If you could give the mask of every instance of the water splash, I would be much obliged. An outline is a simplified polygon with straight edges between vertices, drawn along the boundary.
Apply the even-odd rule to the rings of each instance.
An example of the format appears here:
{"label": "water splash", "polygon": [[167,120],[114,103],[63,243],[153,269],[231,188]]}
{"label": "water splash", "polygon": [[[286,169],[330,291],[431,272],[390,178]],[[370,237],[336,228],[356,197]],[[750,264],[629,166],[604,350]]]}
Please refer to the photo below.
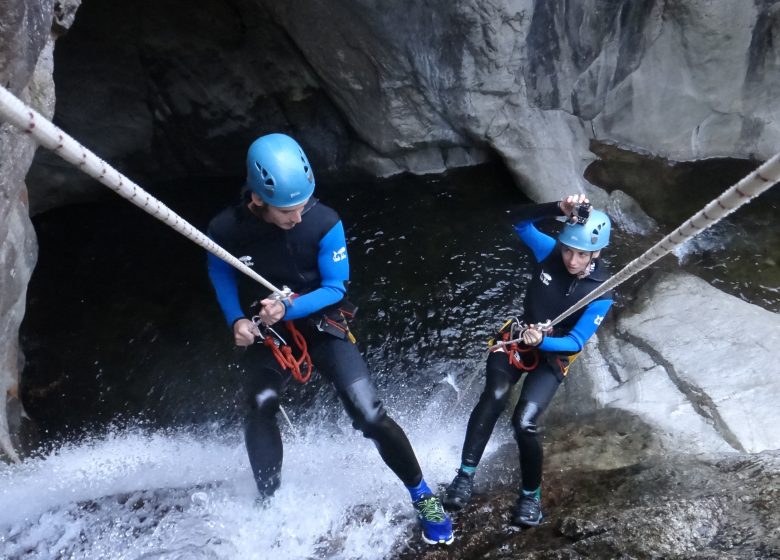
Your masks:
{"label": "water splash", "polygon": [[[0,466],[0,556],[11,559],[90,558],[133,559],[254,558],[387,558],[404,541],[419,539],[417,524],[407,491],[381,461],[372,444],[350,427],[345,415],[332,427],[309,425],[297,418],[299,436],[286,435],[282,487],[268,504],[255,503],[256,493],[243,446],[237,432],[229,435],[181,430],[147,431],[131,429],[116,431],[102,438],[66,445],[18,465]],[[454,391],[447,386],[447,394],[433,400],[442,404],[407,431],[432,487],[447,481],[458,462],[463,427],[460,415],[444,430],[442,424]]]}

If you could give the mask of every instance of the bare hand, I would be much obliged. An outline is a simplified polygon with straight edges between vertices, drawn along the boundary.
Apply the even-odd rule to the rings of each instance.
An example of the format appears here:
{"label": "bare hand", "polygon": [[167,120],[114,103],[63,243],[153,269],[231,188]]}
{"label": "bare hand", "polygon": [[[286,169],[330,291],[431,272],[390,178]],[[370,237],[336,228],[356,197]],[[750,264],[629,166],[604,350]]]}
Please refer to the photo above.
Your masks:
{"label": "bare hand", "polygon": [[564,215],[570,218],[574,212],[575,207],[576,207],[580,204],[589,203],[589,199],[583,194],[575,194],[567,197],[559,203],[559,206]]}
{"label": "bare hand", "polygon": [[234,341],[237,346],[248,346],[254,343],[255,337],[260,335],[259,329],[257,327],[250,319],[243,318],[236,321],[233,326]]}
{"label": "bare hand", "polygon": [[286,312],[286,307],[279,299],[264,299],[259,303],[262,307],[258,314],[263,323],[270,326],[274,324],[283,318]]}
{"label": "bare hand", "polygon": [[522,334],[522,340],[525,345],[533,347],[538,346],[542,342],[544,334],[539,330],[533,327],[528,327]]}

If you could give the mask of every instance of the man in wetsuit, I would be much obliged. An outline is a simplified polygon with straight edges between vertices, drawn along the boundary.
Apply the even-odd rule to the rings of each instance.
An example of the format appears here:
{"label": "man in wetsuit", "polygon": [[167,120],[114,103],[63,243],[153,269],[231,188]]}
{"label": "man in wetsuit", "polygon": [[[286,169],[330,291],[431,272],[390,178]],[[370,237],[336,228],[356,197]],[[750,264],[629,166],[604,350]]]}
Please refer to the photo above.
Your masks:
{"label": "man in wetsuit", "polygon": [[[465,506],[471,497],[476,469],[498,418],[506,406],[513,386],[527,372],[511,422],[519,448],[522,484],[512,518],[514,525],[536,526],[542,521],[541,494],[543,451],[538,432],[541,417],[568,371],[569,365],[598,328],[612,303],[611,295],[607,292],[555,326],[553,332],[543,332],[533,326],[522,332],[522,342],[514,349],[499,345],[488,357],[485,388],[469,419],[458,473],[447,489],[443,500],[446,508],[457,510]],[[609,240],[611,224],[607,214],[589,208],[588,201],[583,195],[573,195],[560,202],[526,206],[513,213],[514,229],[536,259],[533,274],[524,299],[524,311],[521,322],[526,325],[536,325],[555,318],[596,288],[607,278],[607,273],[598,257]],[[567,221],[557,240],[540,232],[532,223],[541,219],[560,215]]]}
{"label": "man in wetsuit", "polygon": [[240,275],[229,265],[213,255],[208,256],[209,275],[236,345],[247,348],[244,359],[251,399],[245,427],[245,441],[252,470],[261,498],[269,498],[280,485],[283,448],[277,420],[281,394],[289,382],[294,368],[281,365],[270,347],[263,344],[259,327],[245,311],[254,300],[259,307],[254,311],[262,324],[271,327],[291,344],[294,337],[288,322],[304,337],[313,363],[324,379],[332,383],[355,427],[374,442],[383,460],[408,489],[422,526],[423,539],[430,544],[453,542],[451,521],[425,482],[414,452],[404,432],[388,415],[376,394],[367,366],[347,329],[340,322],[339,308],[344,299],[349,273],[349,264],[343,226],[337,213],[313,197],[315,181],[308,159],[297,142],[285,134],[269,134],[259,138],[249,147],[247,159],[247,194],[240,204],[224,210],[211,221],[208,231],[210,238],[275,285],[289,287],[293,294],[283,299],[268,296],[260,285]]}

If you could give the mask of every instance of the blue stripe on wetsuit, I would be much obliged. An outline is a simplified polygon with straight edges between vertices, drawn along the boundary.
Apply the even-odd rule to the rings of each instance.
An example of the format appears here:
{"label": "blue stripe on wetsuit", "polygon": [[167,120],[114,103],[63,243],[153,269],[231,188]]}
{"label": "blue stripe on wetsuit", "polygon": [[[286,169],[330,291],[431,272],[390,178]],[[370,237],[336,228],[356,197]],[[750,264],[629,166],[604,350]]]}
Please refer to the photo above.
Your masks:
{"label": "blue stripe on wetsuit", "polygon": [[[339,220],[319,242],[318,265],[321,278],[320,287],[293,300],[292,305],[288,306],[284,319],[289,320],[304,317],[341,300],[345,294],[344,282],[349,280],[349,265],[343,224]],[[246,316],[242,310],[239,299],[236,272],[235,268],[209,252],[208,257],[208,273],[215,290],[218,302],[230,327],[235,321]]]}
{"label": "blue stripe on wetsuit", "polygon": [[245,317],[240,305],[239,301],[237,280],[236,276],[237,272],[235,268],[226,262],[212,254],[208,253],[207,257],[208,271],[209,277],[216,293],[216,297],[229,326],[232,327],[236,320]]}
{"label": "blue stripe on wetsuit", "polygon": [[[590,303],[585,307],[582,315],[575,325],[564,337],[545,337],[538,347],[541,351],[564,353],[575,353],[581,351],[587,341],[596,331],[602,320],[613,303],[613,299],[600,299]],[[555,239],[539,231],[533,224],[533,220],[524,220],[513,226],[516,233],[532,252],[537,262],[545,260],[553,251],[557,243]]]}
{"label": "blue stripe on wetsuit", "polygon": [[318,265],[321,278],[320,287],[311,292],[295,298],[287,309],[284,319],[289,320],[302,318],[339,301],[345,296],[345,282],[349,280],[349,263],[346,248],[346,242],[342,222],[338,221],[319,242]]}
{"label": "blue stripe on wetsuit", "polygon": [[594,334],[613,302],[611,299],[594,300],[586,306],[583,314],[571,330],[565,336],[559,337],[544,337],[542,343],[537,347],[542,351],[562,353],[575,353],[581,351],[589,338]]}

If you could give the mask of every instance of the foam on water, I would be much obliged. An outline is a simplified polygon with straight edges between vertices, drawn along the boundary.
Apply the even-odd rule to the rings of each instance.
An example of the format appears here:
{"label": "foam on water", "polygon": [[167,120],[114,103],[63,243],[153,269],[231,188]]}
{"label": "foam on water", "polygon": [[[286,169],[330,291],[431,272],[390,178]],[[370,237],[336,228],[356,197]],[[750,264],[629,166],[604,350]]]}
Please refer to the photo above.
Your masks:
{"label": "foam on water", "polygon": [[[256,492],[240,434],[197,434],[192,431],[163,431],[123,430],[101,438],[64,446],[21,464],[0,466],[0,555],[4,558],[46,559],[53,558],[127,559],[150,558],[258,558],[386,558],[406,542],[419,538],[419,531],[407,491],[383,463],[371,442],[352,429],[344,416],[344,421],[327,429],[310,425],[297,436],[286,434],[282,487],[266,506],[255,504]],[[419,419],[416,426],[405,426],[431,487],[448,481],[457,467],[466,418],[460,415],[447,426],[439,424],[447,411],[442,407],[442,414]]]}

